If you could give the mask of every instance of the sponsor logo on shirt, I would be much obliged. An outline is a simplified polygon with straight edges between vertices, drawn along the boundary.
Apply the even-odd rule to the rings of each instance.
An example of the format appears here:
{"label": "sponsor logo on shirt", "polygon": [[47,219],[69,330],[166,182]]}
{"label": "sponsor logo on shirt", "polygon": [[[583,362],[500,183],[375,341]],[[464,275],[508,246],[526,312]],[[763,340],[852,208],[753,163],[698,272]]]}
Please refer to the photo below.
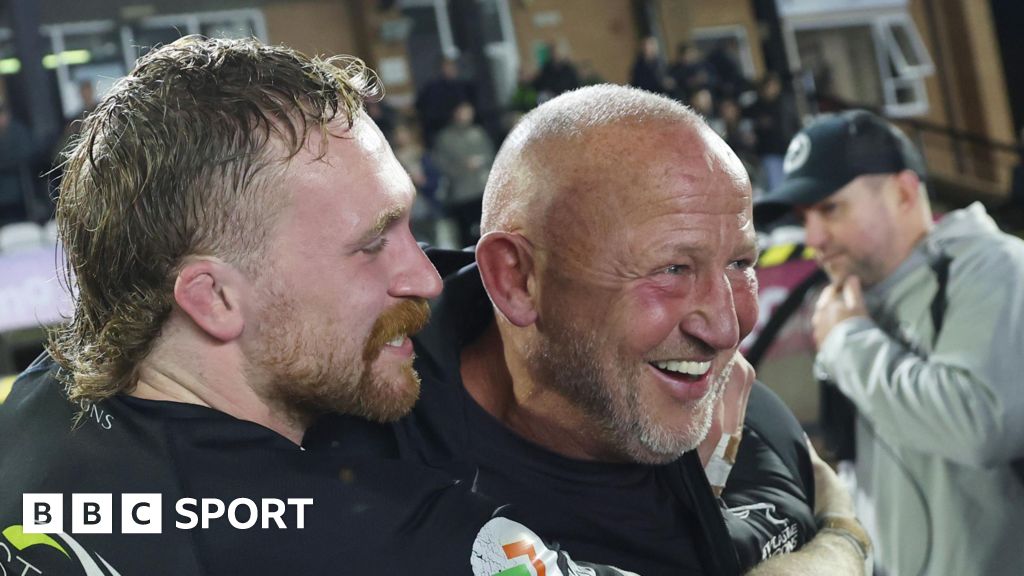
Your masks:
{"label": "sponsor logo on shirt", "polygon": [[[0,540],[0,574],[26,576],[47,576],[49,569],[42,567],[44,561],[50,566],[56,566],[65,562],[76,562],[82,569],[84,576],[121,576],[119,572],[97,553],[88,551],[70,535],[60,532],[51,535],[24,532],[22,525],[13,525],[5,528],[2,533],[5,540]],[[64,567],[57,572],[64,575],[68,572]],[[57,560],[58,564],[54,564],[52,560]],[[34,559],[29,561],[28,556]]]}
{"label": "sponsor logo on shirt", "polygon": [[[474,576],[594,576],[598,573],[592,568],[576,564],[566,553],[548,548],[539,537],[525,526],[509,519],[498,517],[490,520],[479,531],[472,547],[471,562]],[[614,574],[622,576],[638,576],[632,573],[605,566],[601,574]]]}
{"label": "sponsor logo on shirt", "polygon": [[729,512],[741,519],[747,519],[753,514],[761,515],[772,525],[776,527],[775,533],[762,547],[762,560],[778,555],[785,554],[796,550],[800,542],[799,526],[788,518],[780,518],[776,513],[775,504],[765,503],[756,504],[729,508]]}

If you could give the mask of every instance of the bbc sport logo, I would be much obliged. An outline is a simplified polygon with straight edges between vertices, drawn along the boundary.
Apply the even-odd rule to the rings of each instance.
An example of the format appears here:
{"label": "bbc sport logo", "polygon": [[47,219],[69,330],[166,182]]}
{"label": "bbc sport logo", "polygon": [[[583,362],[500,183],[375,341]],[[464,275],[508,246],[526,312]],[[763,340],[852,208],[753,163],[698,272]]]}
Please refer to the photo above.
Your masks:
{"label": "bbc sport logo", "polygon": [[[313,498],[263,498],[258,501],[247,498],[239,498],[226,503],[218,498],[180,498],[175,504],[175,528],[184,530],[209,528],[213,522],[226,522],[233,528],[239,530],[279,528],[305,528],[305,508],[313,505]],[[112,534],[114,526],[114,495],[109,493],[71,493],[70,522],[70,534]],[[120,495],[120,534],[159,534],[163,532],[163,520],[162,495],[158,493],[126,493]],[[27,534],[48,534],[65,532],[64,495],[59,493],[25,493],[23,497],[23,532]],[[294,512],[294,526],[289,526],[285,519],[290,507]]]}

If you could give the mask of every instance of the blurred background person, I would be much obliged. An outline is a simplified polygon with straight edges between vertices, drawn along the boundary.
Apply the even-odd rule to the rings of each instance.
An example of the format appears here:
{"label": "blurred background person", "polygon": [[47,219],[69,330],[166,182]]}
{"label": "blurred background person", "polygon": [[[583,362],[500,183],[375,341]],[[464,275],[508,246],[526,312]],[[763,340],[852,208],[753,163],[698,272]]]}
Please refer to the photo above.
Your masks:
{"label": "blurred background person", "polygon": [[443,199],[444,210],[456,220],[461,245],[473,244],[478,239],[482,197],[491,165],[495,155],[495,148],[491,139],[483,128],[474,123],[474,108],[470,102],[461,102],[454,110],[450,124],[438,134],[434,150],[437,162],[448,183]]}
{"label": "blurred background person", "polygon": [[632,67],[630,83],[634,87],[660,94],[668,94],[672,81],[665,75],[664,64],[660,56],[660,51],[657,38],[649,36],[642,39],[639,52]]}
{"label": "blurred background person", "polygon": [[440,63],[439,75],[425,85],[416,95],[415,109],[421,124],[425,146],[432,147],[437,134],[448,124],[456,107],[462,102],[468,102],[476,106],[476,91],[472,83],[460,77],[458,64],[455,59],[443,58]]}
{"label": "blurred background person", "polygon": [[783,177],[783,161],[789,142],[799,128],[799,119],[794,104],[784,96],[780,79],[775,73],[767,73],[761,82],[758,90],[757,99],[748,111],[748,115],[753,121],[756,133],[756,153],[760,156],[765,190],[771,190],[781,184]]}
{"label": "blurred background person", "polygon": [[576,67],[570,57],[567,46],[562,43],[550,43],[547,47],[547,58],[538,75],[535,84],[538,94],[538,104],[570,90],[580,87],[579,75]]}
{"label": "blurred background person", "polygon": [[785,181],[757,204],[760,220],[794,210],[803,219],[807,241],[831,282],[818,299],[812,319],[816,374],[836,388],[855,408],[855,460],[858,514],[869,528],[884,575],[1018,575],[1024,565],[1024,548],[1018,544],[1024,527],[1024,387],[1019,376],[1024,370],[1024,241],[1001,232],[980,203],[949,213],[934,223],[921,153],[900,130],[884,119],[862,109],[820,117],[797,135],[787,153]]}
{"label": "blurred background person", "polygon": [[713,71],[704,59],[698,47],[691,43],[684,42],[678,45],[676,59],[667,71],[673,80],[674,89],[673,94],[675,98],[683,102],[688,102],[694,93],[700,89],[710,87],[713,82]]}
{"label": "blurred background person", "polygon": [[35,146],[31,133],[21,121],[14,117],[6,100],[0,93],[0,225],[28,219],[30,215],[30,204],[34,196],[34,182],[31,175],[35,151]]}

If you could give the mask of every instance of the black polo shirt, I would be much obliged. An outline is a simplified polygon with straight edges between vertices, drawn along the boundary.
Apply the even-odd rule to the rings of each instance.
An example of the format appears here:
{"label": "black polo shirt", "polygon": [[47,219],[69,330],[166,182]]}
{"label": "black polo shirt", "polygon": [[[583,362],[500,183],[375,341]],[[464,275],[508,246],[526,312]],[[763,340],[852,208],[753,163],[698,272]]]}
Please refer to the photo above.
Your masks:
{"label": "black polo shirt", "polygon": [[[340,440],[334,450],[313,443],[301,448],[269,429],[202,406],[116,396],[91,406],[78,428],[71,425],[77,407],[68,401],[51,360],[44,358],[20,377],[0,411],[0,574],[113,576],[389,574],[456,574],[482,576],[522,574],[537,562],[571,573],[568,555],[548,548],[525,527],[449,475],[418,464],[363,455],[350,456]],[[63,498],[64,529],[29,535],[23,529],[23,496],[43,493],[60,494]],[[123,494],[156,494],[161,498],[161,534],[125,534],[121,511]],[[112,508],[100,511],[111,519],[110,533],[91,534],[72,529],[73,494],[110,494]],[[221,516],[190,528],[176,528],[176,522],[198,521],[203,499],[221,502]],[[139,521],[154,521],[153,506],[134,516]],[[183,507],[192,517],[177,509],[185,497],[196,501]],[[612,575],[620,572],[600,567],[597,574]],[[279,513],[280,524],[262,510]],[[243,499],[254,503],[230,507]]]}
{"label": "black polo shirt", "polygon": [[[618,566],[647,576],[740,573],[767,556],[797,549],[813,536],[813,477],[801,427],[783,403],[759,382],[752,393],[739,457],[721,502],[714,498],[695,452],[688,453],[674,463],[661,466],[601,463],[564,458],[517,436],[480,407],[465,390],[460,376],[460,351],[493,321],[493,311],[470,253],[430,249],[427,253],[445,278],[444,292],[433,304],[430,325],[414,339],[417,354],[416,367],[422,379],[421,397],[412,414],[392,426],[393,434],[368,433],[364,422],[344,421],[332,434],[365,436],[360,445],[449,471],[455,476],[474,483],[478,491],[498,501],[512,503],[530,526],[581,558]],[[737,506],[735,513],[723,509]]]}

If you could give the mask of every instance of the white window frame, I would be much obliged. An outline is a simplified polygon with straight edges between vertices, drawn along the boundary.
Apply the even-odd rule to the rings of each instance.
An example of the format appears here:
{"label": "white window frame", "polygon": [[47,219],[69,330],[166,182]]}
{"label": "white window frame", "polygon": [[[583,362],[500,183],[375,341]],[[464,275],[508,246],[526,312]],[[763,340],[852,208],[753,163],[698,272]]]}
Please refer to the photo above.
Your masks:
{"label": "white window frame", "polygon": [[[484,52],[492,62],[499,61],[505,64],[502,68],[506,73],[504,77],[494,79],[499,100],[505,100],[510,96],[516,85],[516,73],[519,67],[519,54],[513,18],[508,0],[493,0],[497,8],[500,26],[503,38],[502,42],[492,42],[484,45]],[[434,11],[442,54],[447,58],[458,59],[461,53],[454,41],[447,0],[399,0],[398,4],[402,8],[415,8],[432,7]],[[475,0],[479,3],[492,0]]]}
{"label": "white window frame", "polygon": [[[113,32],[117,30],[117,24],[112,20],[97,20],[95,21],[84,21],[43,25],[40,28],[42,35],[50,39],[50,54],[59,55],[65,51],[65,35]],[[76,83],[72,80],[68,65],[63,59],[58,57],[56,61],[55,73],[57,77],[59,94],[63,113],[67,118],[76,112],[74,107],[68,109],[68,103],[78,102],[76,94],[78,88]]]}
{"label": "white window frame", "polygon": [[438,31],[439,40],[442,53],[446,58],[454,59],[458,59],[460,52],[455,44],[446,0],[399,0],[399,6],[402,8],[418,8],[429,7],[434,9],[435,19]]}
{"label": "white window frame", "polygon": [[[904,9],[892,10],[808,14],[789,18],[783,21],[783,36],[789,62],[794,73],[799,73],[803,66],[797,49],[796,34],[801,31],[859,27],[869,27],[874,41],[878,76],[882,86],[884,112],[891,117],[906,117],[924,115],[930,110],[925,78],[934,74],[934,64],[929,55],[913,20]],[[914,51],[913,59],[920,64],[912,65],[896,39],[893,30],[896,26],[904,28],[910,41],[910,49]],[[909,88],[914,94],[913,101],[900,103],[895,96],[900,88]],[[894,77],[889,62],[890,57],[896,69]]]}
{"label": "white window frame", "polygon": [[126,68],[130,70],[134,67],[137,52],[134,31],[135,27],[142,29],[149,29],[171,27],[176,27],[180,29],[183,35],[200,34],[202,24],[212,21],[219,21],[228,19],[249,20],[253,23],[253,30],[257,38],[263,42],[268,42],[268,36],[265,17],[260,9],[252,8],[246,9],[213,11],[160,15],[145,17],[132,24],[127,24],[121,27],[122,46]]}

